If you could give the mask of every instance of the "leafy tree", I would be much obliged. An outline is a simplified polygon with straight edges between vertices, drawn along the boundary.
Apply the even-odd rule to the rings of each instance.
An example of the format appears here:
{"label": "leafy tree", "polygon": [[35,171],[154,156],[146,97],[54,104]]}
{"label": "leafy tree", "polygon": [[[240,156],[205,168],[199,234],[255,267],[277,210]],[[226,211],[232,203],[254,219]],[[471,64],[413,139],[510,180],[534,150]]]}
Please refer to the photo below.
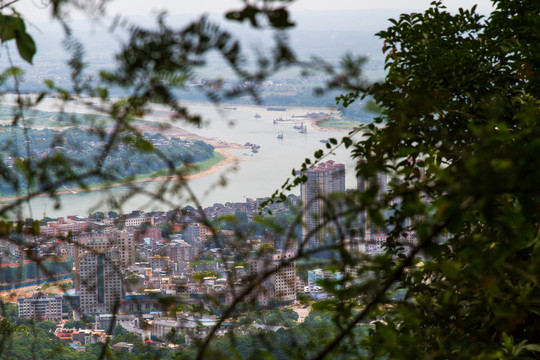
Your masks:
{"label": "leafy tree", "polygon": [[298,314],[294,311],[290,309],[285,309],[281,310],[273,310],[263,314],[262,319],[262,323],[266,325],[271,325],[273,326],[278,325],[282,325],[287,327],[291,327],[295,325],[295,323],[298,319]]}
{"label": "leafy tree", "polygon": [[82,329],[86,329],[86,327],[87,323],[83,321],[77,320],[71,320],[73,321],[68,321],[64,324],[64,328],[69,328]]}
{"label": "leafy tree", "polygon": [[138,230],[142,232],[143,234],[149,227],[150,229],[152,225],[151,224],[148,220],[147,222],[144,222],[138,226]]}
{"label": "leafy tree", "polygon": [[105,216],[105,214],[103,212],[100,211],[93,213],[91,216],[92,219],[97,220],[102,220]]}
{"label": "leafy tree", "polygon": [[52,321],[38,321],[37,323],[36,321],[36,326],[45,331],[46,332],[54,332],[54,331],[56,328],[56,323]]}
{"label": "leafy tree", "polygon": [[156,227],[161,229],[161,233],[163,238],[168,238],[174,231],[174,230],[173,226],[169,223],[168,222],[166,223],[162,223],[156,224]]}
{"label": "leafy tree", "polygon": [[128,333],[127,332],[122,326],[118,324],[118,326],[117,324],[113,330],[113,334],[115,337],[120,336],[124,336]]}
{"label": "leafy tree", "polygon": [[17,305],[10,303],[8,303],[0,302],[0,312],[1,316],[9,319],[13,319],[17,317],[18,317],[18,309]]}
{"label": "leafy tree", "polygon": [[[536,2],[495,1],[496,10],[486,19],[472,9],[450,14],[439,1],[422,13],[404,14],[378,35],[385,41],[387,75],[383,82],[367,85],[359,78],[358,59],[345,58],[343,70],[329,85],[347,90],[338,100],[345,107],[360,98],[369,97],[381,111],[374,124],[365,125],[340,141],[331,138],[327,146],[330,154],[335,146],[346,146],[357,161],[358,178],[371,179],[382,172],[392,178],[387,194],[378,197],[378,186],[328,198],[334,205],[323,216],[323,225],[340,223],[340,230],[319,249],[306,249],[301,242],[297,257],[309,257],[324,250],[329,256],[328,269],[338,269],[344,274],[342,278],[321,283],[334,297],[314,304],[314,308],[330,317],[332,323],[324,325],[329,334],[313,356],[318,359],[367,354],[375,358],[415,358],[420,354],[432,358],[451,358],[457,353],[466,358],[534,358],[539,350],[537,336],[536,285],[540,198],[538,184],[540,164],[537,154],[540,149],[539,102],[539,33],[535,31],[539,8]],[[371,241],[358,219],[358,213],[364,213],[370,221],[370,228],[388,234],[385,253],[377,257],[355,254],[349,243]],[[287,191],[306,180],[300,176],[284,184],[283,191],[273,197],[283,202]],[[374,320],[369,336],[360,339],[353,334],[356,328]],[[325,157],[321,150],[314,155],[316,162]],[[309,159],[301,168],[306,169],[313,163]],[[363,133],[361,139],[352,136],[359,132]]]}
{"label": "leafy tree", "polygon": [[165,339],[167,342],[179,345],[185,344],[185,334],[178,333],[176,329],[177,328],[172,328],[170,332],[165,335]]}
{"label": "leafy tree", "polygon": [[[361,200],[356,206],[357,211],[367,211],[374,225],[385,228],[389,235],[384,256],[372,258],[353,275],[368,276],[370,280],[341,288],[351,277],[326,288],[335,292],[336,298],[316,305],[334,314],[338,334],[316,358],[342,352],[354,345],[348,336],[357,325],[370,319],[382,318],[364,344],[373,357],[404,359],[416,357],[447,358],[456,353],[465,358],[488,358],[535,357],[538,350],[535,274],[539,273],[537,264],[539,203],[539,141],[539,73],[538,32],[534,32],[538,3],[530,1],[518,2],[499,0],[493,13],[486,20],[472,9],[451,14],[437,1],[426,12],[400,15],[388,29],[377,34],[385,41],[387,75],[384,81],[365,88],[352,80],[341,84],[351,90],[339,99],[345,106],[360,97],[369,96],[382,110],[376,122],[385,126],[367,125],[359,129],[366,132],[361,141],[354,142],[348,137],[342,141],[358,161],[357,174],[367,180],[381,171],[395,177],[388,194],[378,201],[371,189],[357,195]],[[408,231],[414,231],[417,240],[412,243],[403,241]],[[391,298],[392,289],[404,290],[404,299]],[[354,266],[354,262],[344,255],[338,263]],[[391,213],[386,219],[379,215],[383,211]],[[359,303],[350,301],[356,297],[363,300]]]}

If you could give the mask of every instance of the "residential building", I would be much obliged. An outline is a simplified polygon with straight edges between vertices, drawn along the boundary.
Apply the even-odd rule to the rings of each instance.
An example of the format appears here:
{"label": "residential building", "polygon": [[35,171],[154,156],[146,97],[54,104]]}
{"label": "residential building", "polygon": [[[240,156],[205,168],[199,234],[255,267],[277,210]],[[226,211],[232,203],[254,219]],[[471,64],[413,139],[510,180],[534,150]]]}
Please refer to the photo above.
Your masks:
{"label": "residential building", "polygon": [[[357,189],[359,192],[363,192],[367,191],[372,188],[377,188],[377,192],[375,195],[374,203],[378,204],[383,203],[384,197],[388,190],[388,185],[387,174],[382,172],[377,172],[377,174],[372,177],[367,179],[361,176],[357,176]],[[367,215],[367,211],[364,211],[360,216],[360,222],[362,226],[362,235],[367,239],[369,239],[373,233],[383,233],[383,231],[380,227],[374,226],[370,219]],[[384,218],[386,217],[386,213],[383,209],[382,213]]]}
{"label": "residential building", "polygon": [[26,318],[55,321],[62,319],[62,301],[63,297],[62,295],[48,296],[42,293],[34,293],[30,298],[18,297],[18,305],[19,317]]}
{"label": "residential building", "polygon": [[123,273],[120,259],[118,257],[119,252],[113,247],[109,252],[103,254],[88,252],[79,257],[78,267],[77,286],[80,298],[80,311],[87,314],[110,314],[118,311],[124,298],[123,279]]}
{"label": "residential building", "polygon": [[345,168],[344,164],[337,164],[331,160],[325,163],[321,163],[310,168],[303,173],[307,177],[307,181],[301,185],[301,196],[304,208],[303,215],[303,221],[304,225],[303,232],[303,240],[307,242],[307,248],[314,248],[318,247],[324,243],[328,234],[328,230],[333,227],[330,223],[328,226],[322,226],[324,221],[323,215],[329,212],[327,205],[328,196],[333,193],[345,191]]}
{"label": "residential building", "polygon": [[135,345],[130,343],[124,342],[118,342],[112,346],[112,350],[114,351],[125,352],[131,353],[135,347]]}
{"label": "residential building", "polygon": [[312,297],[317,294],[319,294],[324,291],[318,283],[319,280],[325,280],[323,279],[334,281],[342,279],[343,274],[339,272],[333,272],[321,269],[316,269],[308,271],[308,277],[307,290]]}
{"label": "residential building", "polygon": [[66,218],[61,217],[56,221],[51,221],[47,222],[46,226],[40,227],[40,234],[53,236],[58,235],[66,235],[69,233],[78,233],[87,230],[88,226],[88,222],[84,219],[74,218]]}
{"label": "residential building", "polygon": [[318,280],[324,279],[324,274],[322,269],[316,269],[308,271],[308,285],[307,283],[308,288],[308,292],[312,292],[316,290]]}
{"label": "residential building", "polygon": [[[252,256],[249,260],[249,269],[250,275],[261,275],[270,270],[280,268],[269,276],[263,283],[263,287],[258,290],[257,297],[261,297],[265,299],[272,297],[277,300],[289,302],[296,300],[296,262],[292,259],[295,255],[295,249],[286,249],[282,250],[275,250],[265,256],[261,257]],[[259,299],[259,302],[264,302]]]}
{"label": "residential building", "polygon": [[185,227],[185,232],[184,237],[186,242],[192,246],[192,258],[198,257],[202,249],[205,245],[209,231],[203,224],[199,223],[191,223]]}
{"label": "residential building", "polygon": [[183,261],[192,261],[192,246],[186,242],[181,240],[177,240],[169,246],[169,258],[172,262],[177,263]]}
{"label": "residential building", "polygon": [[140,226],[145,223],[150,225],[153,226],[155,225],[153,217],[149,216],[139,215],[141,216],[130,217],[124,218],[120,220],[120,224],[124,227],[135,227]]}
{"label": "residential building", "polygon": [[192,249],[191,251],[192,246],[186,242],[183,241],[176,243],[177,247],[177,260],[180,261],[191,261],[192,259]]}
{"label": "residential building", "polygon": [[169,268],[169,257],[156,255],[157,256],[152,256],[148,257],[148,259],[150,266],[153,271],[156,270],[168,270]]}
{"label": "residential building", "polygon": [[74,237],[73,240],[77,248],[75,260],[75,267],[78,267],[78,258],[88,251],[101,254],[107,253],[110,249],[114,247],[123,269],[135,263],[135,246],[134,233],[127,231],[109,231],[107,232],[93,232],[80,234]]}
{"label": "residential building", "polygon": [[125,268],[134,264],[135,262],[135,243],[134,232],[130,231],[124,231],[126,230],[117,232],[117,243],[116,247],[120,249],[120,259],[123,267]]}
{"label": "residential building", "polygon": [[161,240],[162,238],[162,229],[158,227],[154,228],[150,227],[148,228],[134,231],[135,235],[135,241],[138,243],[142,243],[146,237],[147,238],[150,239],[150,243],[152,247],[154,247],[157,241]]}

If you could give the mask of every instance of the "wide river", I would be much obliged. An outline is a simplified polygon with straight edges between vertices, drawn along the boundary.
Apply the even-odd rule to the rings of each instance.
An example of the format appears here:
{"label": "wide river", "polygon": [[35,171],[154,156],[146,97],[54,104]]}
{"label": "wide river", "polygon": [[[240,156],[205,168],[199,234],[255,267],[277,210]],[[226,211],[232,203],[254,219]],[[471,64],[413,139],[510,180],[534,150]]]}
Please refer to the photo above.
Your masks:
{"label": "wide river", "polygon": [[[259,153],[253,153],[248,149],[232,149],[227,151],[241,159],[234,171],[232,165],[224,166],[218,171],[203,177],[190,180],[189,184],[202,206],[209,206],[215,203],[242,202],[249,198],[255,198],[268,196],[281,186],[295,168],[299,168],[306,157],[313,159],[313,152],[324,147],[320,140],[334,137],[339,140],[346,132],[318,130],[306,121],[307,133],[303,134],[294,128],[292,123],[273,123],[273,119],[280,117],[287,119],[294,115],[304,115],[308,112],[331,111],[318,108],[301,108],[287,107],[286,112],[267,111],[266,107],[257,106],[228,105],[220,108],[209,104],[190,104],[191,111],[200,114],[206,123],[201,129],[188,125],[182,125],[184,129],[207,138],[214,138],[228,142],[242,144],[249,142],[260,145]],[[83,215],[96,211],[107,211],[113,208],[107,200],[110,196],[118,200],[129,191],[129,187],[121,185],[109,189],[65,194],[60,196],[61,208],[55,209],[53,201],[46,197],[37,197],[24,206],[23,216],[38,218],[44,216],[55,217],[71,215]],[[151,198],[141,192],[133,195],[123,203],[121,210],[127,212],[137,209],[149,211],[154,210],[167,210],[173,206],[182,207],[192,203],[184,190],[177,195],[169,194],[165,197],[166,203]],[[355,188],[354,161],[349,158],[347,150],[339,149],[336,153],[325,159],[345,163],[346,167],[346,188]],[[163,182],[146,182],[143,187],[150,192],[161,186]],[[224,186],[219,185],[223,176],[227,180]],[[283,139],[277,139],[278,133],[283,133]],[[255,118],[255,114],[260,114],[261,118]],[[299,194],[299,188],[292,193]],[[237,109],[223,109],[225,107]]]}

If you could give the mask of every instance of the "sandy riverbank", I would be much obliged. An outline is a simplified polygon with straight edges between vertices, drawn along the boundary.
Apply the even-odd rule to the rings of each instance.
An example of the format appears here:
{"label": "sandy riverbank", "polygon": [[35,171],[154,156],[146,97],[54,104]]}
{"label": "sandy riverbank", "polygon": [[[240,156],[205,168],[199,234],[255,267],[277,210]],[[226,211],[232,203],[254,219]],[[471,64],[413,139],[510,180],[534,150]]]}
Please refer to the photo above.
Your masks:
{"label": "sandy riverbank", "polygon": [[[203,177],[218,171],[225,166],[233,164],[237,164],[241,159],[234,156],[222,148],[216,148],[215,151],[220,154],[225,158],[209,168],[205,170],[196,172],[186,176],[182,178],[188,180],[199,178]],[[172,181],[180,179],[176,176],[161,176],[159,177],[149,177],[141,179],[112,184],[110,185],[99,185],[91,188],[87,191],[107,189],[112,187],[131,184],[138,183],[150,182],[155,181]],[[68,191],[60,193],[70,193]]]}
{"label": "sandy riverbank", "polygon": [[[216,172],[226,166],[239,163],[242,159],[232,155],[228,150],[233,149],[246,149],[249,147],[242,145],[225,141],[215,138],[206,138],[179,127],[177,122],[171,123],[172,112],[160,110],[152,109],[149,113],[142,118],[140,123],[136,123],[135,127],[142,133],[154,134],[158,133],[170,138],[175,137],[185,140],[195,141],[199,140],[211,145],[215,148],[215,152],[219,153],[224,158],[209,168],[201,171],[195,172],[183,178],[189,180],[203,177]],[[58,100],[49,98],[43,100],[34,110],[49,112],[63,111],[69,113],[100,115],[105,115],[79,102],[74,102],[62,103]],[[158,181],[171,181],[178,180],[178,177],[172,176],[161,176],[159,177],[150,177],[129,181],[94,186],[84,191],[100,190],[135,183],[140,183]],[[82,190],[67,189],[56,192],[59,194],[67,194]],[[0,199],[3,202],[8,202],[23,198],[23,196]],[[44,126],[39,125],[31,128],[41,129],[48,128],[54,130],[62,130],[57,128]],[[16,106],[16,103],[11,104],[9,98],[4,100],[4,105],[12,106]],[[46,193],[38,196],[48,196]],[[84,128],[85,126],[77,125]]]}
{"label": "sandy riverbank", "polygon": [[338,132],[346,134],[346,133],[350,133],[353,129],[346,129],[331,127],[326,127],[320,126],[320,123],[326,120],[327,119],[313,119],[312,121],[311,119],[311,124],[314,129],[321,132]]}
{"label": "sandy riverbank", "polygon": [[[207,169],[185,176],[183,179],[190,180],[206,176],[218,171],[224,167],[230,165],[237,164],[242,160],[226,151],[226,148],[217,148],[214,150],[225,158]],[[76,190],[79,191],[84,191],[88,192],[98,190],[103,190],[118,186],[123,186],[131,184],[160,181],[172,181],[179,180],[179,176],[161,176],[159,177],[149,177],[130,181],[120,182],[112,184],[108,184],[92,186],[87,190]],[[0,206],[5,202],[14,201],[25,197],[21,196],[17,197],[2,198],[0,202]],[[69,189],[67,190],[63,190],[57,191],[57,194],[68,194],[76,192],[75,190]],[[40,194],[39,197],[49,196],[47,194]]]}

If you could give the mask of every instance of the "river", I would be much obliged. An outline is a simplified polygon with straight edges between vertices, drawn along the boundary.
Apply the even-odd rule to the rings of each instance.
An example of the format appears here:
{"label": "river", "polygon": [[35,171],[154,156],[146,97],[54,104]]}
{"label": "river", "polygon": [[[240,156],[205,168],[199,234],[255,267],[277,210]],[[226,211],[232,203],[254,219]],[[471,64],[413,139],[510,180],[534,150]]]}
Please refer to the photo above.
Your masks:
{"label": "river", "polygon": [[[260,146],[259,153],[253,153],[248,149],[231,149],[227,151],[241,159],[234,171],[234,165],[224,166],[218,171],[203,177],[190,180],[189,185],[203,206],[208,206],[215,203],[242,202],[249,198],[265,197],[270,195],[283,184],[294,168],[299,168],[306,157],[313,158],[314,151],[325,147],[321,140],[331,137],[339,139],[347,132],[331,131],[321,131],[306,121],[307,133],[303,134],[294,128],[292,123],[273,123],[273,119],[280,117],[289,118],[293,115],[304,115],[308,112],[331,111],[318,108],[301,108],[287,107],[286,111],[267,111],[266,107],[258,106],[236,105],[217,107],[210,104],[194,104],[189,105],[190,110],[201,115],[206,124],[201,128],[189,125],[181,125],[184,129],[207,138],[215,138],[228,142],[240,144],[251,142]],[[64,194],[60,196],[61,206],[58,210],[48,197],[39,197],[31,200],[22,210],[23,216],[38,218],[45,216],[54,217],[73,215],[85,215],[91,212],[113,210],[108,199],[121,199],[129,190],[129,186],[122,185],[108,189]],[[185,190],[164,196],[165,202],[153,199],[142,193],[135,194],[123,203],[121,211],[125,213],[134,210],[168,210],[174,206],[181,207],[194,203],[187,197]],[[325,159],[346,163],[346,188],[356,188],[354,172],[355,162],[350,159],[345,149],[339,149],[335,154]],[[163,185],[163,182],[145,182],[144,189],[150,192]],[[226,177],[226,186],[220,186],[222,177]],[[278,132],[283,134],[283,139],[277,139]],[[299,188],[292,193],[299,194]],[[259,114],[261,118],[255,118],[255,114]]]}

